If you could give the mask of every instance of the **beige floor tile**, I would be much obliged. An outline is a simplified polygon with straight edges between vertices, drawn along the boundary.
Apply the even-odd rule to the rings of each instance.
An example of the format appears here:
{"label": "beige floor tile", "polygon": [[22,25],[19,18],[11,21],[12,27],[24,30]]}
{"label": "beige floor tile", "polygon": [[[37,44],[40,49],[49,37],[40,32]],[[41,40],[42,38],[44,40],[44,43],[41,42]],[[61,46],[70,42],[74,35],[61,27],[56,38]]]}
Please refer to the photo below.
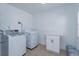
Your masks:
{"label": "beige floor tile", "polygon": [[43,45],[39,45],[33,49],[32,50],[28,49],[27,50],[26,56],[66,56],[66,52],[63,50],[62,49],[59,55],[57,53],[46,50],[46,47]]}

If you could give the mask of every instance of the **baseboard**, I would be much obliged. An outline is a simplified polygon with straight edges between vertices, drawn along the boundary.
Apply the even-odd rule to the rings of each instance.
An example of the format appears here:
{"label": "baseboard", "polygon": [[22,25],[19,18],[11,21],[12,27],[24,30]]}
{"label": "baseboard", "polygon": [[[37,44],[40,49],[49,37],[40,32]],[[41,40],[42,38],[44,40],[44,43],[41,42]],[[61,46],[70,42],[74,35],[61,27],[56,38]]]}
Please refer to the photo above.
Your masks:
{"label": "baseboard", "polygon": [[39,44],[45,45],[47,44],[43,43],[39,42]]}

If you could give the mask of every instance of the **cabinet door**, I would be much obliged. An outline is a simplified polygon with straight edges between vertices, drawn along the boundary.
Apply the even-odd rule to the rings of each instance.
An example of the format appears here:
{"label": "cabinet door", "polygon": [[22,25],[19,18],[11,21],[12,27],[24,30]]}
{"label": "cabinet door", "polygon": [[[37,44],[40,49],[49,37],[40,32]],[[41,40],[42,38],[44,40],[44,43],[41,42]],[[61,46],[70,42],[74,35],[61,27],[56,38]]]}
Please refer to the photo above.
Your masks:
{"label": "cabinet door", "polygon": [[8,56],[8,42],[3,42],[1,45],[1,55],[4,56]]}
{"label": "cabinet door", "polygon": [[60,42],[58,35],[57,37],[55,36],[47,36],[46,45],[47,49],[54,52],[59,53],[60,51],[59,52],[60,48],[60,45],[59,40]]}

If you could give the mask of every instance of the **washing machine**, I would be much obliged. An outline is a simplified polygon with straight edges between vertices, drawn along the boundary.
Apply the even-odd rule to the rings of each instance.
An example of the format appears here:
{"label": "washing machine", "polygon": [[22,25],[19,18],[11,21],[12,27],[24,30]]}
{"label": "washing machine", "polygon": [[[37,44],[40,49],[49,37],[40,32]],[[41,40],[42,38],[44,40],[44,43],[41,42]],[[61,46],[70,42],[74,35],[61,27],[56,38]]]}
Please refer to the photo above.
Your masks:
{"label": "washing machine", "polygon": [[32,49],[38,45],[39,44],[38,41],[38,36],[37,32],[32,32],[34,31],[30,32],[26,32],[26,47]]}

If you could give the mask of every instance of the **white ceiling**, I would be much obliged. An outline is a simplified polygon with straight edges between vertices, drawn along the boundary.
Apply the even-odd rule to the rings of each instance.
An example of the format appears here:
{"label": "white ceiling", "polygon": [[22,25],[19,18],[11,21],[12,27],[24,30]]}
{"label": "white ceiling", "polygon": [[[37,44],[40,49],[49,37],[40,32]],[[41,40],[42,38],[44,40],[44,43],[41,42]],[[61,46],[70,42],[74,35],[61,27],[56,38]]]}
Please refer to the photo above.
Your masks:
{"label": "white ceiling", "polygon": [[37,3],[10,3],[8,4],[18,8],[23,10],[32,14],[44,11],[49,10],[53,9],[51,8],[56,8],[61,6],[70,5],[66,3],[65,4],[63,3],[49,3],[45,4]]}

